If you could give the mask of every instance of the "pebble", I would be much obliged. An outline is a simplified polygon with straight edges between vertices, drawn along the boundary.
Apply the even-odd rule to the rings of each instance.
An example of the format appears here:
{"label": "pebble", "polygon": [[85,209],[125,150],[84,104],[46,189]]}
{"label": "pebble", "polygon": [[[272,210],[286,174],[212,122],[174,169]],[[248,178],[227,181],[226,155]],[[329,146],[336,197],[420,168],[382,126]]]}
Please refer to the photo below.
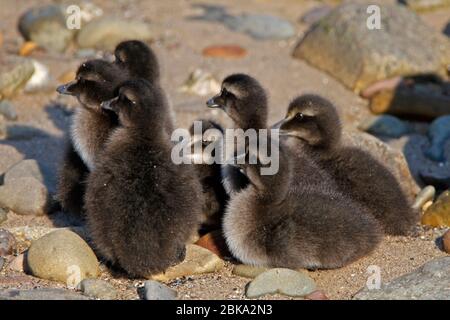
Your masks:
{"label": "pebble", "polygon": [[207,57],[228,58],[239,58],[244,57],[247,53],[247,51],[243,48],[239,46],[235,45],[215,45],[217,46],[212,46],[204,48],[202,52],[202,55]]}
{"label": "pebble", "polygon": [[28,10],[20,17],[18,28],[25,40],[34,42],[40,46],[50,51],[59,52],[64,52],[71,42],[75,34],[76,30],[67,28],[66,23],[65,9],[61,6],[57,5],[44,5],[46,6],[35,7]]}
{"label": "pebble", "polygon": [[31,289],[27,290],[21,289],[10,289],[0,290],[0,300],[89,300],[89,298],[81,294],[68,290],[64,289],[46,288],[39,288],[37,289]]}
{"label": "pebble", "polygon": [[9,232],[9,231],[4,229],[0,229],[0,256],[6,256],[12,254],[15,248],[16,242],[14,235]]}
{"label": "pebble", "polygon": [[226,242],[220,230],[216,230],[208,233],[204,235],[199,239],[195,243],[195,244],[208,250],[212,252],[218,256],[222,258],[226,257],[230,257],[232,256],[228,249]]}
{"label": "pebble", "polygon": [[[30,93],[36,92],[44,90],[49,90],[50,86],[51,80],[50,72],[47,66],[35,60],[31,60],[34,66],[34,70],[33,74],[30,78],[25,85],[24,90],[25,92]],[[53,87],[51,89],[55,88]]]}
{"label": "pebble", "polygon": [[185,276],[215,272],[221,270],[224,266],[224,261],[208,250],[196,245],[186,245],[186,256],[184,261],[177,265],[170,267],[163,273],[156,275],[150,276],[150,279],[163,282],[169,281],[173,279]]}
{"label": "pebble", "polygon": [[0,114],[4,116],[6,120],[13,120],[11,121],[17,120],[17,113],[14,106],[12,102],[8,100],[1,100],[0,103]]}
{"label": "pebble", "polygon": [[9,211],[4,208],[0,207],[0,225],[7,220],[7,213]]}
{"label": "pebble", "polygon": [[25,258],[25,254],[21,254],[13,258],[13,260],[8,264],[8,268],[13,271],[19,272],[23,272],[27,269],[25,264],[26,262]]}
{"label": "pebble", "polygon": [[0,144],[0,174],[2,174],[6,172],[9,168],[24,158],[24,155],[20,153],[17,149],[12,146],[4,144]]}
{"label": "pebble", "polygon": [[114,300],[118,298],[118,293],[114,286],[106,281],[102,280],[94,279],[84,279],[79,283],[78,288],[82,292],[87,296],[103,300]]}
{"label": "pebble", "polygon": [[428,185],[422,189],[416,197],[414,204],[411,206],[415,209],[422,209],[427,202],[432,201],[433,201],[436,193],[434,186],[430,185]]}
{"label": "pebble", "polygon": [[189,76],[180,89],[180,91],[200,96],[208,96],[216,93],[220,91],[220,84],[213,75],[207,72],[200,69],[195,69]]}
{"label": "pebble", "polygon": [[427,209],[422,217],[422,224],[427,225],[434,227],[450,227],[450,189],[441,194],[433,204]]}
{"label": "pebble", "polygon": [[99,271],[99,263],[94,253],[84,240],[76,234],[68,230],[59,230],[50,233],[33,242],[30,247],[27,256],[27,264],[32,275],[44,279],[59,281],[65,283],[69,286],[75,287],[82,280],[88,278],[97,278]]}
{"label": "pebble", "polygon": [[450,139],[450,115],[437,117],[431,124],[428,130],[428,136],[431,142],[429,149],[424,154],[430,159],[434,161],[441,162],[445,162],[444,148],[446,141]]}
{"label": "pebble", "polygon": [[442,239],[443,249],[445,252],[450,254],[450,230],[447,230],[445,234],[443,235]]}
{"label": "pebble", "polygon": [[27,41],[23,43],[19,50],[19,55],[22,56],[28,56],[35,50],[39,47],[38,44],[32,41]]}
{"label": "pebble", "polygon": [[394,138],[398,138],[411,132],[412,130],[410,126],[405,122],[394,116],[390,115],[380,115],[378,116],[374,116],[364,122],[360,124],[359,129],[367,132],[374,135],[378,136],[382,136]]}
{"label": "pebble", "polygon": [[269,294],[280,294],[295,297],[303,297],[315,291],[316,289],[316,284],[309,276],[304,273],[284,268],[275,268],[262,273],[249,283],[246,288],[246,296],[249,298],[257,298]]}
{"label": "pebble", "polygon": [[95,19],[84,25],[77,35],[76,41],[80,48],[93,48],[105,50],[114,50],[115,47],[119,42],[130,39],[145,41],[149,41],[153,38],[150,26],[146,23],[138,21],[133,21],[121,20],[109,17],[103,17],[98,19]]}
{"label": "pebble", "polygon": [[39,166],[36,160],[32,159],[26,159],[21,161],[20,161],[11,167],[5,174],[4,179],[4,183],[6,184],[10,181],[14,179],[23,178],[34,178],[42,183],[44,182],[44,178]]}
{"label": "pebble", "polygon": [[8,182],[0,187],[0,205],[6,207],[20,215],[26,215],[37,216],[46,214],[48,210],[49,198],[48,191],[44,184],[33,177],[24,177],[22,178],[9,179]]}
{"label": "pebble", "polygon": [[310,300],[329,300],[329,299],[324,292],[320,290],[317,290],[305,296],[304,298]]}
{"label": "pebble", "polygon": [[144,299],[147,300],[176,300],[177,296],[177,294],[176,290],[174,290],[161,283],[151,280],[149,280],[144,282]]}
{"label": "pebble", "polygon": [[266,271],[270,270],[270,268],[265,267],[261,267],[248,265],[240,264],[241,265],[236,265],[233,267],[232,274],[243,277],[250,278],[254,278],[258,276],[260,274]]}
{"label": "pebble", "polygon": [[13,64],[13,68],[5,67],[0,67],[0,99],[8,98],[12,96],[23,87],[32,76],[34,72],[34,67],[33,62],[29,59],[25,59],[14,59],[9,63],[4,65],[10,66],[8,65]]}
{"label": "pebble", "polygon": [[399,277],[381,286],[380,290],[371,290],[368,288],[364,288],[355,295],[353,299],[360,300],[449,300],[450,276],[450,257],[443,257],[432,260],[428,262],[418,269],[408,274]]}

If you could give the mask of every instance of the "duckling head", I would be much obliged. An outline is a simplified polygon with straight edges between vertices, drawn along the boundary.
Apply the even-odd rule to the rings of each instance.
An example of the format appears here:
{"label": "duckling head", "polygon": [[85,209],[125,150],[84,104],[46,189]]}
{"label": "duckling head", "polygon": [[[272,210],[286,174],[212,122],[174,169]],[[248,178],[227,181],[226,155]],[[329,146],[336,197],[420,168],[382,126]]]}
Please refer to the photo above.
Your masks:
{"label": "duckling head", "polygon": [[154,52],[143,42],[136,40],[131,40],[119,43],[116,48],[114,53],[115,57],[115,61],[114,63],[122,69],[127,71],[131,77],[143,78],[153,83],[159,81],[160,73],[158,60]]}
{"label": "duckling head", "polygon": [[208,108],[220,108],[237,124],[239,128],[246,130],[251,128],[256,129],[261,129],[266,128],[267,118],[267,97],[264,89],[257,80],[250,76],[245,74],[233,74],[224,79],[221,86],[221,92],[207,101]]}
{"label": "duckling head", "polygon": [[295,137],[303,140],[308,144],[315,147],[333,147],[339,143],[341,135],[341,127],[338,112],[331,102],[317,95],[311,94],[307,94],[296,98],[290,103],[285,119],[273,126],[280,129],[280,135]]}
{"label": "duckling head", "polygon": [[157,131],[162,131],[163,124],[166,117],[166,113],[163,94],[160,88],[143,79],[136,79],[126,81],[118,86],[115,91],[115,97],[101,103],[101,108],[114,112],[118,117],[120,124],[125,127],[130,127],[151,128]]}
{"label": "duckling head", "polygon": [[59,94],[74,95],[84,107],[101,112],[100,106],[101,102],[112,98],[116,85],[122,81],[122,77],[119,69],[112,64],[106,61],[98,59],[99,60],[91,60],[84,63],[78,68],[75,80],[60,86],[56,89]]}

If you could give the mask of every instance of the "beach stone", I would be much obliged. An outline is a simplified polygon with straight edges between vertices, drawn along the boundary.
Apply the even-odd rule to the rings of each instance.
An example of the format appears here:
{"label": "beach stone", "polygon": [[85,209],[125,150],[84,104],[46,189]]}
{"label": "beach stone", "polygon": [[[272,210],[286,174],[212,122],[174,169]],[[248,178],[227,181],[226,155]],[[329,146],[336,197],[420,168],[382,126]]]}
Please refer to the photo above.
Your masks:
{"label": "beach stone", "polygon": [[4,179],[4,183],[6,184],[12,180],[20,178],[34,178],[42,183],[44,182],[44,178],[42,173],[36,160],[32,159],[27,159],[20,161],[11,167],[5,174]]}
{"label": "beach stone", "polygon": [[398,1],[404,4],[411,9],[420,12],[427,11],[450,6],[450,0],[402,0]]}
{"label": "beach stone", "polygon": [[424,208],[424,205],[429,202],[434,200],[434,197],[436,193],[434,186],[428,185],[419,192],[413,205],[413,208],[417,209],[421,209]]}
{"label": "beach stone", "polygon": [[14,106],[12,102],[8,100],[1,100],[0,103],[0,114],[4,116],[6,120],[13,120],[11,121],[17,120],[17,113]]}
{"label": "beach stone", "polygon": [[247,53],[247,51],[243,48],[239,46],[235,45],[215,45],[217,46],[212,46],[204,48],[202,52],[202,55],[207,57],[228,58],[239,58],[244,57]]}
{"label": "beach stone", "polygon": [[7,210],[4,208],[0,207],[0,225],[7,220]]}
{"label": "beach stone", "polygon": [[381,286],[380,290],[371,290],[364,288],[354,296],[354,300],[450,300],[450,257],[443,257],[429,261],[417,270],[405,275],[399,277]]}
{"label": "beach stone", "polygon": [[450,254],[450,230],[447,230],[445,234],[443,235],[442,239],[443,249],[445,252]]}
{"label": "beach stone", "polygon": [[310,300],[329,300],[329,299],[324,292],[320,290],[317,290],[305,296],[304,298]]}
{"label": "beach stone", "polygon": [[161,283],[151,280],[149,280],[144,282],[144,299],[147,300],[176,300],[177,296],[177,292]]}
{"label": "beach stone", "polygon": [[311,30],[300,40],[293,53],[294,57],[305,60],[312,65],[329,73],[355,92],[360,92],[373,83],[377,81],[401,75],[420,74],[435,74],[445,76],[447,66],[450,62],[450,42],[448,38],[423,22],[415,13],[403,6],[395,4],[379,4],[382,20],[381,30],[373,30],[367,27],[368,18],[367,9],[369,4],[347,2],[337,7],[328,15],[312,26]]}
{"label": "beach stone", "polygon": [[0,300],[89,300],[89,298],[81,294],[68,290],[64,289],[44,288],[37,289],[8,289],[0,290]]}
{"label": "beach stone", "polygon": [[315,291],[316,287],[315,282],[310,277],[303,273],[288,269],[282,268],[275,268],[262,273],[249,283],[246,288],[246,296],[249,298],[257,298],[269,294],[274,294],[278,293],[284,295],[295,297],[303,297]]}
{"label": "beach stone", "polygon": [[32,52],[39,48],[39,45],[36,43],[32,41],[25,41],[22,45],[19,50],[19,55],[22,56],[27,56],[31,55]]}
{"label": "beach stone", "polygon": [[48,5],[32,8],[25,12],[19,19],[18,28],[25,40],[34,42],[40,46],[50,51],[59,52],[63,52],[68,47],[74,36],[76,30],[67,28],[66,23],[65,8],[61,6],[51,4],[53,5]]}
{"label": "beach stone", "polygon": [[33,74],[24,87],[24,91],[27,93],[32,93],[51,89],[54,90],[54,86],[51,85],[51,79],[50,72],[47,66],[35,60],[31,60],[34,66],[34,70]]}
{"label": "beach stone", "polygon": [[429,158],[434,161],[442,162],[445,161],[444,149],[446,141],[450,139],[450,115],[446,115],[435,119],[431,124],[428,130],[428,136],[431,142],[429,149],[424,154]]}
{"label": "beach stone", "polygon": [[220,84],[213,75],[208,72],[204,71],[200,69],[196,69],[189,75],[187,80],[184,83],[180,89],[180,91],[200,96],[208,96],[216,93],[220,91]]}
{"label": "beach stone", "polygon": [[0,144],[0,174],[4,174],[9,168],[24,158],[24,155],[20,153],[17,149],[12,146],[4,144]]}
{"label": "beach stone", "polygon": [[343,141],[344,145],[356,147],[369,153],[378,161],[387,167],[397,180],[405,193],[412,203],[421,189],[411,174],[408,164],[403,153],[393,148],[370,134],[354,130],[350,130],[343,133]]}
{"label": "beach stone", "polygon": [[68,230],[59,230],[50,233],[33,242],[30,247],[27,256],[27,264],[32,275],[44,279],[59,281],[75,287],[82,280],[88,278],[97,278],[99,271],[99,263],[94,253],[84,240],[76,234]]}
{"label": "beach stone", "polygon": [[232,272],[232,274],[242,277],[250,278],[254,278],[258,276],[260,274],[264,272],[269,270],[271,268],[254,266],[248,265],[240,264],[234,266]]}
{"label": "beach stone", "polygon": [[[34,67],[33,62],[29,59],[25,59],[13,59],[8,63],[0,64],[0,99],[8,98],[13,96],[19,90],[24,87],[27,82],[32,76],[34,72]],[[10,65],[14,65],[11,68]]]}
{"label": "beach stone", "polygon": [[209,273],[215,272],[221,270],[224,266],[224,261],[210,251],[199,246],[191,244],[186,246],[186,256],[184,261],[177,265],[170,267],[163,273],[156,275],[150,276],[150,279],[165,282],[177,278],[185,276]]}
{"label": "beach stone", "polygon": [[194,243],[197,245],[206,249],[207,249],[222,258],[226,257],[230,257],[232,256],[228,249],[226,242],[222,234],[221,230],[215,230],[204,235]]}
{"label": "beach stone", "polygon": [[8,266],[9,269],[13,271],[19,272],[23,272],[27,269],[26,267],[26,263],[25,254],[20,254],[12,259]]}
{"label": "beach stone", "polygon": [[48,191],[44,184],[33,177],[23,177],[19,178],[9,179],[7,183],[0,187],[0,205],[6,207],[20,215],[30,215],[37,216],[46,214],[48,210],[49,198]]}
{"label": "beach stone", "polygon": [[405,122],[394,116],[390,115],[381,115],[379,116],[374,116],[368,119],[359,125],[359,129],[367,132],[373,135],[386,137],[397,138],[407,134],[411,132],[412,128]]}
{"label": "beach stone", "polygon": [[6,256],[12,254],[15,248],[16,241],[13,234],[12,234],[8,231],[4,229],[0,229],[0,256]]}
{"label": "beach stone", "polygon": [[95,19],[84,25],[77,35],[77,43],[80,48],[93,48],[105,50],[114,50],[115,46],[122,41],[131,39],[136,40],[148,41],[153,38],[150,26],[146,23],[137,21],[130,21],[107,17],[103,17],[98,19]]}
{"label": "beach stone", "polygon": [[84,279],[78,284],[78,289],[82,291],[84,295],[95,298],[103,300],[114,300],[118,298],[118,293],[114,286],[106,281],[102,280],[94,279]]}
{"label": "beach stone", "polygon": [[450,227],[450,189],[441,194],[433,204],[427,209],[422,217],[422,224],[427,225],[434,227],[441,227],[443,226]]}

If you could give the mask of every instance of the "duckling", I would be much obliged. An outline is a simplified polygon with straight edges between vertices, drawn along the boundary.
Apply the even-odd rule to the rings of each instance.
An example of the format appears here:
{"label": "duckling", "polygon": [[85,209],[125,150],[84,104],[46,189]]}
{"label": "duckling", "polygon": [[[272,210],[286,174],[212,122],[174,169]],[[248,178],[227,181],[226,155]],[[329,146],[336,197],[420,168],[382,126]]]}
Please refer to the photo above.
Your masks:
{"label": "duckling", "polygon": [[[127,40],[129,41],[124,41],[118,44],[114,51],[115,59],[114,63],[124,72],[128,74],[130,78],[142,78],[147,80],[154,85],[160,85],[160,66],[156,55],[150,47],[143,42],[138,40]],[[168,109],[168,117],[166,125],[166,129],[169,134],[171,134],[174,128],[175,118],[175,114],[170,103],[166,102],[165,104]]]}
{"label": "duckling", "polygon": [[[350,263],[370,253],[380,241],[381,227],[374,217],[364,207],[342,195],[330,181],[329,177],[309,158],[293,152],[280,142],[279,163],[278,173],[271,175],[262,175],[260,169],[265,166],[259,161],[255,164],[243,164],[239,165],[249,180],[249,186],[232,195],[223,218],[223,231],[228,245],[234,256],[244,263],[259,266],[299,268],[338,268]],[[246,75],[233,75],[224,80],[221,93],[208,101],[208,106],[223,109],[241,129],[266,129],[267,104],[263,99],[261,103],[245,103],[241,100],[254,101],[251,95],[260,96],[265,91],[256,80]],[[324,179],[314,178],[317,171]],[[269,140],[278,138],[270,135]]]}
{"label": "duckling", "polygon": [[160,87],[142,79],[126,81],[118,90],[115,98],[102,103],[102,108],[116,112],[120,125],[112,132],[99,156],[94,169],[88,177],[85,197],[87,225],[91,233],[94,245],[100,254],[111,263],[119,266],[133,277],[141,277],[164,271],[168,267],[183,260],[185,253],[185,243],[197,228],[200,220],[202,205],[202,191],[194,167],[187,165],[175,165],[171,159],[172,144],[169,136],[164,129],[164,121],[167,111],[163,92]]}
{"label": "duckling", "polygon": [[308,94],[296,98],[290,103],[286,117],[279,125],[280,133],[301,141],[310,151],[321,167],[329,172],[342,192],[369,209],[372,214],[381,224],[387,234],[396,235],[404,235],[409,233],[418,220],[418,212],[414,209],[397,181],[387,168],[372,157],[369,153],[354,147],[343,146],[341,142],[341,127],[337,110],[331,102],[317,95]]}
{"label": "duckling", "polygon": [[[205,161],[205,156],[206,148],[214,142],[221,138],[214,135],[223,135],[223,128],[218,124],[211,120],[202,120],[197,120],[201,125],[201,132],[196,133],[194,123],[190,128],[190,133],[193,140],[193,145],[199,143],[201,144],[201,154],[195,154],[196,149],[194,148],[193,153],[194,157],[202,157],[201,163],[194,165],[202,186],[204,202],[202,211],[204,218],[202,225],[202,231],[214,230],[220,228],[222,215],[224,211],[228,196],[222,184],[221,169],[221,165],[212,161]],[[213,136],[204,136],[209,132]],[[215,152],[209,156],[216,157]]]}
{"label": "duckling", "polygon": [[60,86],[56,89],[60,94],[73,95],[78,99],[81,107],[76,109],[70,130],[71,134],[62,165],[59,171],[57,197],[63,209],[82,217],[82,198],[84,191],[84,181],[89,171],[93,169],[96,157],[113,128],[117,127],[117,118],[115,114],[107,110],[100,109],[100,102],[112,98],[114,89],[120,82],[124,81],[126,76],[114,65],[102,60],[92,60],[82,64],[77,71],[76,80]]}

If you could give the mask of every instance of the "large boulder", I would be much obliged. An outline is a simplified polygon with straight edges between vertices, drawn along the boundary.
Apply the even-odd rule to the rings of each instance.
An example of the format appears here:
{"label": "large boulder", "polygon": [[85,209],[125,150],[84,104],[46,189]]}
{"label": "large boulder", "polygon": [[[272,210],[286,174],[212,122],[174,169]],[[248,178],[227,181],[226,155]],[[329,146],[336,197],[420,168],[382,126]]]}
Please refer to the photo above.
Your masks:
{"label": "large boulder", "polygon": [[413,12],[401,5],[379,4],[381,20],[381,29],[371,29],[367,27],[368,19],[371,14],[367,13],[369,3],[345,3],[335,9],[328,15],[316,23],[298,44],[293,53],[294,57],[300,58],[305,60],[314,66],[329,73],[353,90],[359,92],[376,81],[400,75],[407,75],[433,73],[445,76],[447,66],[450,64],[450,40],[442,34],[428,26]]}

